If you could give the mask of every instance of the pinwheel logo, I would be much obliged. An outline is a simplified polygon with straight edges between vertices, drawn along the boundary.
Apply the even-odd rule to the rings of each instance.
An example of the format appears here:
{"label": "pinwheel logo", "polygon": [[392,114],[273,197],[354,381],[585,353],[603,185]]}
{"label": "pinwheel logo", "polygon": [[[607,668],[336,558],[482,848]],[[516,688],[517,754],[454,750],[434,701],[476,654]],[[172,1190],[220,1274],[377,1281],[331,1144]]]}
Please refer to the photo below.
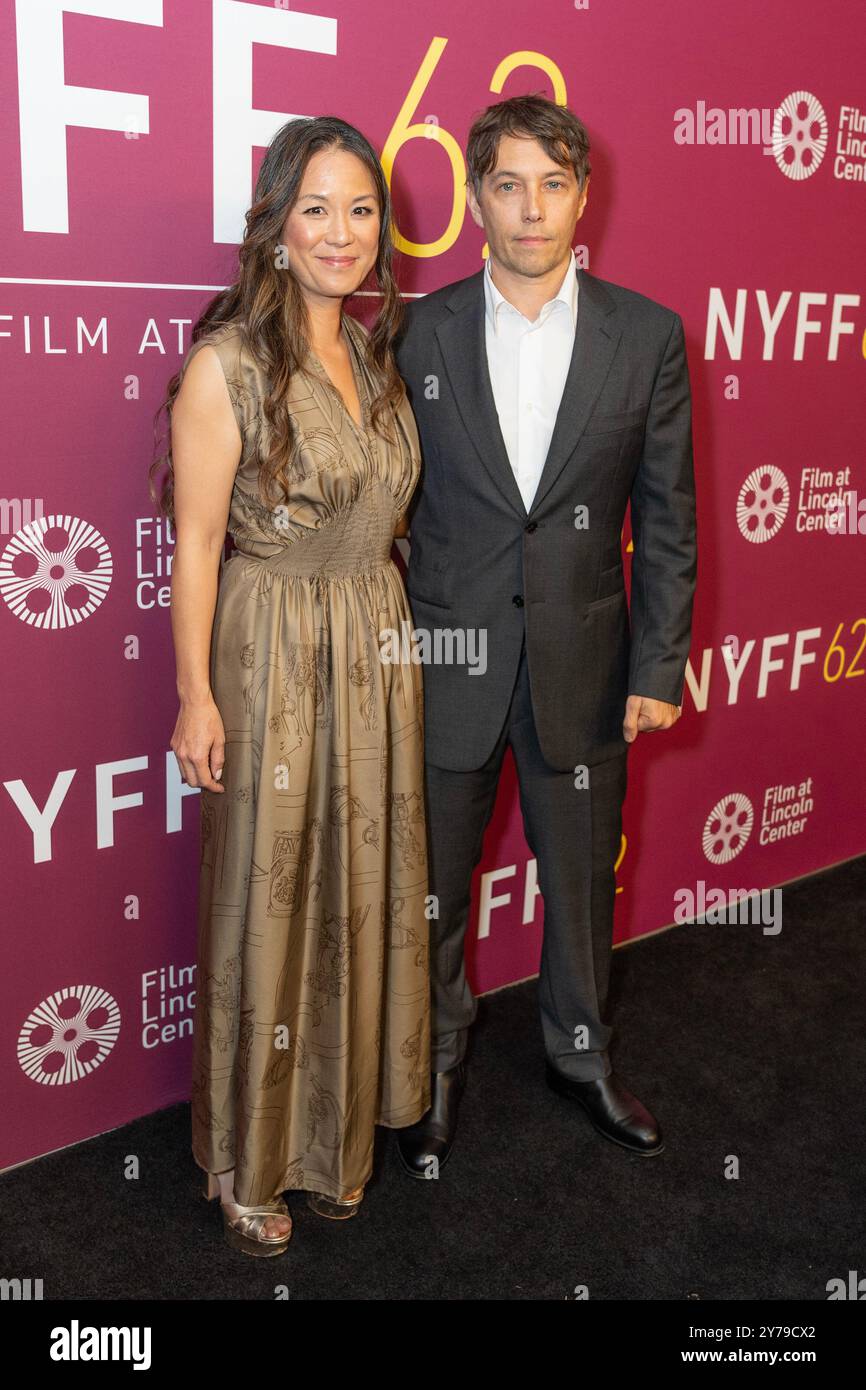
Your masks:
{"label": "pinwheel logo", "polygon": [[120,1030],[120,1010],[114,998],[102,987],[91,985],[79,985],[57,991],[35,1008],[26,1020],[19,1034],[17,1054],[19,1063],[29,1079],[44,1085],[63,1085],[79,1080],[93,1071],[103,1062],[113,1047]]}
{"label": "pinwheel logo", "polygon": [[743,537],[754,544],[761,544],[772,539],[780,530],[787,515],[790,500],[789,485],[783,472],[776,465],[753,469],[744,482],[737,497],[737,523]]}
{"label": "pinwheel logo", "polygon": [[811,177],[817,170],[823,159],[828,141],[828,123],[823,107],[813,94],[802,90],[789,94],[775,110],[772,131],[772,150],[777,166],[785,176],[794,180],[801,180]]}
{"label": "pinwheel logo", "polygon": [[99,607],[109,589],[113,572],[112,556],[105,538],[89,523],[75,517],[56,515],[34,520],[13,535],[0,556],[0,594],[13,615],[31,626],[52,629],[65,628],[85,620]]}
{"label": "pinwheel logo", "polygon": [[707,859],[715,865],[725,864],[738,855],[746,845],[754,825],[754,810],[751,802],[745,794],[734,793],[716,802],[705,823],[702,840],[703,851]]}

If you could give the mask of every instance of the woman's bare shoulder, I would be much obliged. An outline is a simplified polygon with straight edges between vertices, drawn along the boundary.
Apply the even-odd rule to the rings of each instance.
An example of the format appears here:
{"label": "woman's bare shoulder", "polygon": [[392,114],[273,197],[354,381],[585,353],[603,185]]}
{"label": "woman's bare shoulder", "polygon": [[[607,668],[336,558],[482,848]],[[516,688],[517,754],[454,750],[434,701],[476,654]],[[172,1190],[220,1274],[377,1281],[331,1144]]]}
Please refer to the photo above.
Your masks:
{"label": "woman's bare shoulder", "polygon": [[242,325],[236,322],[216,326],[200,334],[190,346],[185,358],[182,371],[185,371],[190,362],[203,348],[212,347],[227,379],[239,375],[242,365],[250,357]]}

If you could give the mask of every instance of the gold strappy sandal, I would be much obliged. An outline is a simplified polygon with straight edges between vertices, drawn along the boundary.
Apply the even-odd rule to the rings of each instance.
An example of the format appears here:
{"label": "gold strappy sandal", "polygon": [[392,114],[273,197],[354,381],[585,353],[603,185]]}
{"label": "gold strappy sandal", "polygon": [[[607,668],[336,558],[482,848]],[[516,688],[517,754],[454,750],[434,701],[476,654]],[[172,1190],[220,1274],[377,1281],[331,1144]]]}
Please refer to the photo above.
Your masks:
{"label": "gold strappy sandal", "polygon": [[312,1191],[307,1192],[307,1202],[309,1207],[320,1215],[337,1220],[344,1220],[354,1216],[363,1199],[365,1189],[363,1185],[350,1192],[344,1199],[332,1199],[321,1193]]}
{"label": "gold strappy sandal", "polygon": [[[269,1216],[291,1217],[284,1199],[279,1197],[266,1203],[250,1206],[234,1203],[221,1203],[225,1237],[230,1246],[248,1255],[263,1257],[275,1256],[285,1252],[292,1235],[291,1223],[288,1232],[274,1236],[263,1235],[263,1228]],[[206,1172],[202,1194],[209,1200],[220,1196],[220,1186],[216,1174]]]}

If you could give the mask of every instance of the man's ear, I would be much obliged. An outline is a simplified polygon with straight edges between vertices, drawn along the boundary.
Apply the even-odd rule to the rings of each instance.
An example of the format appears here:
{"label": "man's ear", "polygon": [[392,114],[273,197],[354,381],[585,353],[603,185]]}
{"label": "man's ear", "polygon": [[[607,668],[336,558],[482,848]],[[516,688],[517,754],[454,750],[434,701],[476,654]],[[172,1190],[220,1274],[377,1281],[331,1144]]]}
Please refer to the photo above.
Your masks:
{"label": "man's ear", "polygon": [[474,188],[471,181],[467,179],[466,184],[466,199],[471,214],[474,221],[478,226],[483,228],[483,220],[480,208],[476,198]]}

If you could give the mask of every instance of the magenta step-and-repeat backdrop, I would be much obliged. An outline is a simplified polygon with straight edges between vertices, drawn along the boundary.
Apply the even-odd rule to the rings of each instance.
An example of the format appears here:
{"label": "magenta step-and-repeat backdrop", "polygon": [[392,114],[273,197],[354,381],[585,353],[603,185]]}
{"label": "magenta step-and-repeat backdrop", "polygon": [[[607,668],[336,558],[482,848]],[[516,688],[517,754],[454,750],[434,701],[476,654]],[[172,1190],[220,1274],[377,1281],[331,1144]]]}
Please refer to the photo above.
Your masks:
{"label": "magenta step-and-repeat backdrop", "polygon": [[[699,510],[699,587],[682,720],[670,733],[639,736],[629,755],[629,789],[617,875],[616,941],[631,940],[702,912],[713,891],[764,890],[866,851],[864,700],[866,657],[864,416],[866,148],[866,12],[841,0],[731,0],[719,7],[682,0],[478,0],[406,5],[403,0],[76,0],[3,0],[0,6],[3,450],[0,621],[5,696],[0,837],[4,851],[0,1168],[95,1134],[187,1096],[193,1007],[199,796],[181,782],[169,744],[177,711],[169,607],[173,538],[156,516],[146,488],[154,411],[188,346],[191,325],[212,293],[231,279],[262,148],[290,116],[335,113],[362,127],[382,156],[394,191],[403,289],[420,295],[479,269],[484,238],[465,210],[463,145],[474,113],[499,97],[538,90],[572,106],[591,132],[593,177],[576,249],[583,267],[674,307],[684,318],[692,383]],[[475,881],[469,950],[474,988],[483,992],[536,973],[544,911],[523,837],[511,759]],[[688,929],[760,932],[771,953],[775,930],[750,922]],[[368,322],[377,305],[368,297],[352,309]]]}

